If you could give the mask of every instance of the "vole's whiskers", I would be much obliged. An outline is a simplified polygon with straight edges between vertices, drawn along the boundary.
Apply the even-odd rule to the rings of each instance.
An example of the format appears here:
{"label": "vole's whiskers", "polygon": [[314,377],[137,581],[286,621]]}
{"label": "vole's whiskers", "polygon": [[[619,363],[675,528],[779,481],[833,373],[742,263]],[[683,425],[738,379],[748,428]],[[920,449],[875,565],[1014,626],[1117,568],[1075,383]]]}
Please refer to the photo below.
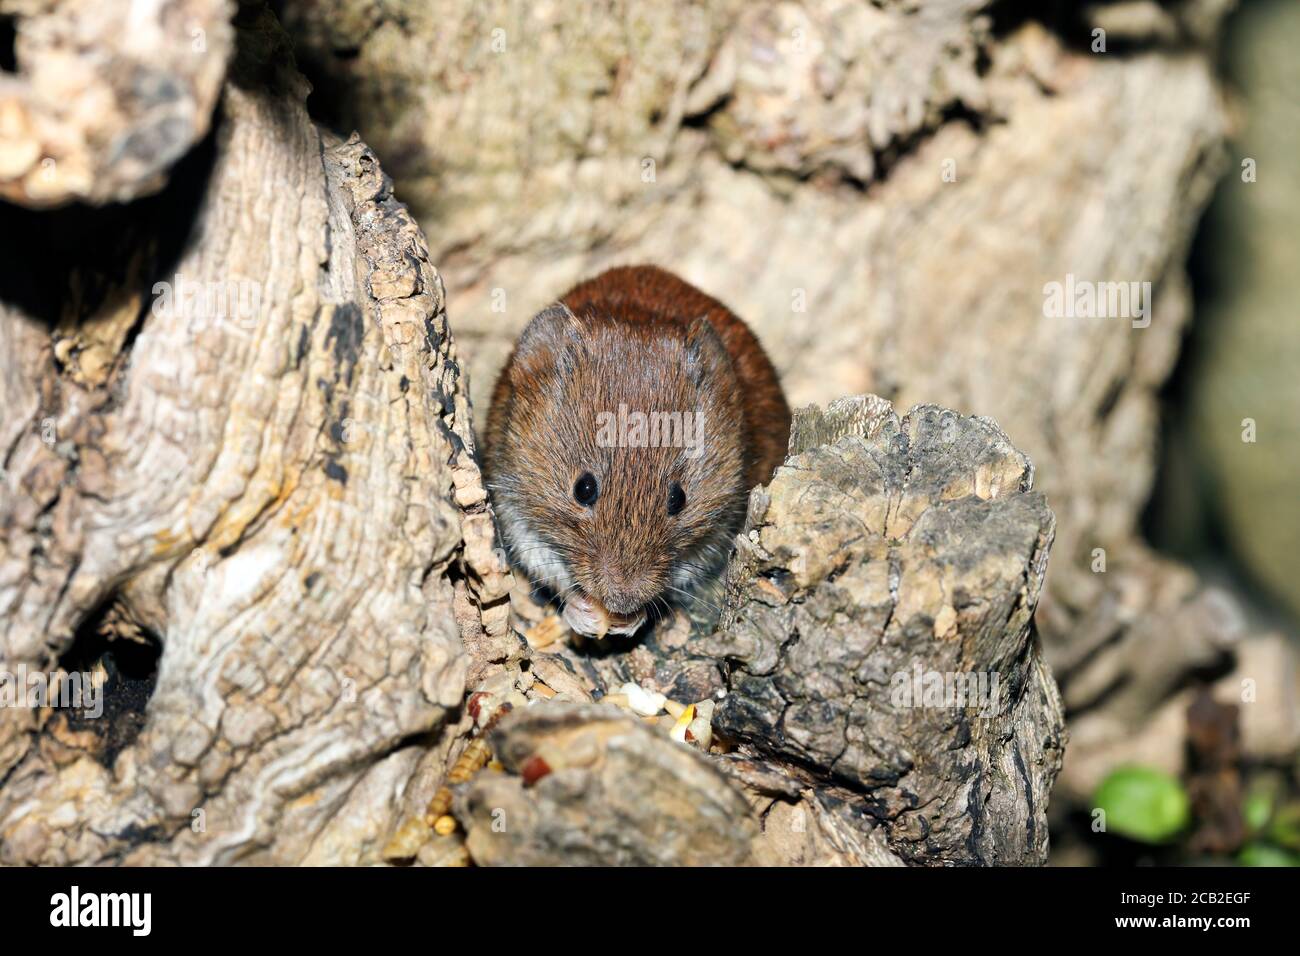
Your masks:
{"label": "vole's whiskers", "polygon": [[687,561],[679,561],[678,564],[683,567],[695,572],[705,578],[710,578],[714,576],[718,573],[719,569],[716,567],[710,569]]}
{"label": "vole's whiskers", "polygon": [[660,604],[663,608],[662,617],[667,617],[671,615],[672,610],[671,606],[665,598],[661,595],[657,595],[650,603],[647,610],[653,612],[656,604]]}
{"label": "vole's whiskers", "polygon": [[539,551],[552,551],[556,550],[548,545],[537,545],[524,549],[511,552],[514,556],[520,557]]}
{"label": "vole's whiskers", "polygon": [[667,585],[667,589],[684,597],[693,602],[698,602],[716,613],[721,614],[721,608],[704,599],[697,594],[693,594],[672,585]]}

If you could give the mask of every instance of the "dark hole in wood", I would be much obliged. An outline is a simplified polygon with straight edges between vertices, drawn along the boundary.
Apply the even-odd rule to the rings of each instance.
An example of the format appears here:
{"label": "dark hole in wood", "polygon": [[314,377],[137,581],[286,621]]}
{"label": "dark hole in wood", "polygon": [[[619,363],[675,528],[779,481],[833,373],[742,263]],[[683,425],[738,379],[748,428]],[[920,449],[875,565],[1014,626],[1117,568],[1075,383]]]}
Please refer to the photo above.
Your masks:
{"label": "dark hole in wood", "polygon": [[177,266],[190,246],[215,160],[221,110],[215,112],[213,130],[176,164],[163,191],[128,203],[92,207],[77,202],[57,209],[35,210],[0,202],[0,300],[53,328],[66,317],[69,288],[75,284],[80,290],[81,319],[94,311],[111,295],[122,291],[124,275],[131,273],[131,264],[142,252],[148,257],[146,273],[134,283],[142,297],[141,314],[132,337],[154,304],[156,282],[175,283]]}
{"label": "dark hole in wood", "polygon": [[16,18],[12,16],[0,16],[0,72],[11,73],[17,72],[16,49]]}
{"label": "dark hole in wood", "polygon": [[90,709],[84,696],[75,706],[54,708],[67,722],[67,730],[75,734],[90,732],[98,739],[93,746],[94,755],[105,767],[111,767],[118,754],[136,740],[144,724],[146,708],[155,688],[161,647],[156,635],[117,616],[111,599],[88,618],[78,631],[73,644],[59,659],[59,666],[68,675],[77,675],[82,687],[91,679],[99,679],[98,702]]}

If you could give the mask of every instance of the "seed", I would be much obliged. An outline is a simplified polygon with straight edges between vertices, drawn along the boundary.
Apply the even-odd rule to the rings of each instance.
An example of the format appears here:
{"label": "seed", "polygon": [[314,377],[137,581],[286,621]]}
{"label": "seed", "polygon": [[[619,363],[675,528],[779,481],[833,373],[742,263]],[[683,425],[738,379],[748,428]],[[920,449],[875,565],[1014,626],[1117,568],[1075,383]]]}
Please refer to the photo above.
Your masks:
{"label": "seed", "polygon": [[534,754],[526,760],[521,768],[521,774],[525,786],[530,786],[551,773],[551,769],[544,759]]}

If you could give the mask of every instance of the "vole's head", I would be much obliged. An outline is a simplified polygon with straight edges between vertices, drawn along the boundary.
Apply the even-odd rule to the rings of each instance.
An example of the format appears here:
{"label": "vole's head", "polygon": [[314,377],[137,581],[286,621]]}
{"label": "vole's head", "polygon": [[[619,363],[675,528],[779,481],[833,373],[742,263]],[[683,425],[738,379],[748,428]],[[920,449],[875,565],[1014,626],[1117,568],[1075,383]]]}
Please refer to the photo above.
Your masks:
{"label": "vole's head", "polygon": [[713,326],[704,318],[683,323],[648,317],[576,316],[558,303],[534,317],[521,336],[506,370],[505,408],[494,408],[489,451],[489,479],[502,529],[514,562],[563,599],[569,624],[586,633],[634,631],[651,605],[687,595],[700,580],[717,573],[743,516],[746,500],[742,400],[729,355]]}

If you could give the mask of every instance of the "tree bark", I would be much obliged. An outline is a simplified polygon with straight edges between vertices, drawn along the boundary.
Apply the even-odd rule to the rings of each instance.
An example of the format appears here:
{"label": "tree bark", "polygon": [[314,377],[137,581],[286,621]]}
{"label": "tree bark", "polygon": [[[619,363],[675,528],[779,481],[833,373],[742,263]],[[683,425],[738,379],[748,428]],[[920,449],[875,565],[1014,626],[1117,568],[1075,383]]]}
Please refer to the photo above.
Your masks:
{"label": "tree bark", "polygon": [[80,201],[96,204],[128,201],[157,191],[164,184],[169,168],[206,134],[232,49],[231,0],[167,0],[149,5],[116,0],[2,0],[0,16],[16,15],[15,57],[20,75],[0,81],[0,198],[28,206],[47,207]]}
{"label": "tree bark", "polygon": [[[303,109],[307,87],[288,64],[279,27],[263,12],[240,23],[241,60],[226,87],[209,161],[132,215],[153,232],[129,237],[128,262],[160,253],[164,262],[104,275],[103,248],[85,247],[85,261],[55,246],[63,229],[104,225],[99,209],[51,220],[6,209],[5,233],[23,238],[0,305],[4,393],[0,655],[7,669],[53,670],[95,611],[111,599],[161,645],[161,661],[138,735],[114,753],[101,720],[89,732],[49,709],[0,711],[0,838],[5,862],[351,862],[386,838],[388,808],[421,750],[412,742],[436,730],[462,697],[467,665],[458,624],[500,631],[505,617],[479,613],[505,581],[488,545],[491,535],[454,343],[447,328],[443,289],[421,236],[364,144],[324,137]],[[20,290],[24,268],[57,273],[86,295],[46,304]],[[206,294],[243,281],[258,295],[254,310],[216,308]],[[147,305],[156,280],[176,290],[171,306]]]}

